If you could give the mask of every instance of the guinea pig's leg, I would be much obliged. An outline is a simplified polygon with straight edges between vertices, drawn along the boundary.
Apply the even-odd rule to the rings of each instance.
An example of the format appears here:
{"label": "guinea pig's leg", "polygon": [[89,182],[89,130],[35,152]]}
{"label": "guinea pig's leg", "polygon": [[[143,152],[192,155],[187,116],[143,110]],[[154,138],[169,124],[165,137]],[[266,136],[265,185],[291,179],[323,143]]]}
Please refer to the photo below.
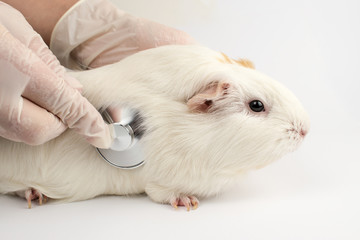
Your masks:
{"label": "guinea pig's leg", "polygon": [[43,202],[46,203],[48,198],[40,192],[37,190],[32,188],[28,188],[30,189],[25,190],[25,196],[24,196],[28,203],[28,207],[30,210],[31,206],[32,208],[31,201],[37,199],[39,200],[39,205],[42,205]]}
{"label": "guinea pig's leg", "polygon": [[189,212],[192,205],[193,210],[197,209],[199,204],[199,200],[195,197],[193,196],[180,196],[182,197],[174,198],[170,201],[170,203],[176,210],[178,207],[179,206],[185,206],[187,210]]}

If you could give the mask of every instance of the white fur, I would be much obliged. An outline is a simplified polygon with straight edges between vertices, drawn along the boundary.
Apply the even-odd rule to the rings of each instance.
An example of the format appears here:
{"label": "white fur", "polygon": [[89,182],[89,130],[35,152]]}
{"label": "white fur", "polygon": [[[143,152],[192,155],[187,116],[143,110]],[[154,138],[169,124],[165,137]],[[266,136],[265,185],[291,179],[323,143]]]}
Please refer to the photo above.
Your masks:
{"label": "white fur", "polygon": [[[137,194],[145,191],[154,201],[167,203],[175,197],[186,195],[204,197],[218,193],[229,183],[248,170],[258,168],[268,164],[296,148],[302,139],[299,135],[300,129],[308,129],[309,123],[308,117],[301,105],[292,93],[278,83],[254,70],[235,64],[223,63],[221,54],[200,46],[167,46],[140,52],[118,63],[93,70],[72,73],[84,86],[83,93],[95,107],[100,108],[115,104],[128,105],[139,110],[143,118],[146,131],[142,140],[145,147],[146,164],[138,169],[130,170],[121,170],[108,165],[84,139],[70,130],[48,143],[34,147],[0,138],[0,193],[9,193],[34,188],[51,198],[67,201],[85,200],[103,194]],[[214,102],[213,110],[206,113],[190,112],[186,104],[188,100],[214,82],[223,82],[230,83],[231,87],[228,94]],[[248,107],[248,102],[255,99],[262,100],[267,109],[266,113],[258,114],[252,112]]]}

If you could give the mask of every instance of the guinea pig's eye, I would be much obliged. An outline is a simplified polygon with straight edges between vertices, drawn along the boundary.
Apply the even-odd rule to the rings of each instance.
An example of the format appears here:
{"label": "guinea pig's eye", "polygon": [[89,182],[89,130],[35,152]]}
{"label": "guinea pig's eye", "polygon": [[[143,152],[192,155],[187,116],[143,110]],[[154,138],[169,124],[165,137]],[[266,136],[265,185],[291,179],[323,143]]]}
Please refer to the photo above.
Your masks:
{"label": "guinea pig's eye", "polygon": [[250,102],[249,105],[250,109],[255,112],[260,112],[265,111],[264,105],[261,101],[257,100],[254,100]]}

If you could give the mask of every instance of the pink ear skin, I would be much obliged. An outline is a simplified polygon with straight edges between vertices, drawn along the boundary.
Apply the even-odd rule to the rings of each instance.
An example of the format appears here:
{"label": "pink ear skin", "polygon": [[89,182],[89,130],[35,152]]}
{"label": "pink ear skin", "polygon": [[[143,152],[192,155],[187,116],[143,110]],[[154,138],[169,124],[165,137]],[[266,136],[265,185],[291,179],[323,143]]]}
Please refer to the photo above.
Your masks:
{"label": "pink ear skin", "polygon": [[194,96],[188,100],[187,105],[190,111],[193,112],[207,113],[216,100],[223,96],[227,94],[227,90],[230,88],[230,84],[222,82],[222,83],[217,82],[213,84],[212,84],[207,88],[201,92],[198,93]]}

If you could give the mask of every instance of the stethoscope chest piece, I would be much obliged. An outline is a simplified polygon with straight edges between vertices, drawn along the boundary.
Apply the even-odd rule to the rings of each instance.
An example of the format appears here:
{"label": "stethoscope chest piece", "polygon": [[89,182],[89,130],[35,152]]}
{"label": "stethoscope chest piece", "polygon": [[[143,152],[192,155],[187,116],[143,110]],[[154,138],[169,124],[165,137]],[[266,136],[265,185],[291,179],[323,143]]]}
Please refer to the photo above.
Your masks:
{"label": "stethoscope chest piece", "polygon": [[132,169],[136,168],[140,166],[144,163],[143,155],[141,145],[141,143],[138,143],[130,149],[128,149],[124,151],[117,151],[110,149],[101,149],[97,148],[97,150],[101,157],[107,162],[113,166],[116,167],[124,169]]}
{"label": "stethoscope chest piece", "polygon": [[98,152],[103,159],[110,164],[115,167],[125,169],[133,169],[141,166],[144,162],[144,156],[142,144],[140,140],[143,134],[143,130],[141,128],[141,123],[142,119],[140,118],[139,114],[132,110],[127,108],[123,108],[121,112],[120,121],[115,123],[107,110],[103,111],[102,114],[104,120],[110,124],[113,131],[114,139],[112,145],[109,149],[103,149],[97,148]]}

